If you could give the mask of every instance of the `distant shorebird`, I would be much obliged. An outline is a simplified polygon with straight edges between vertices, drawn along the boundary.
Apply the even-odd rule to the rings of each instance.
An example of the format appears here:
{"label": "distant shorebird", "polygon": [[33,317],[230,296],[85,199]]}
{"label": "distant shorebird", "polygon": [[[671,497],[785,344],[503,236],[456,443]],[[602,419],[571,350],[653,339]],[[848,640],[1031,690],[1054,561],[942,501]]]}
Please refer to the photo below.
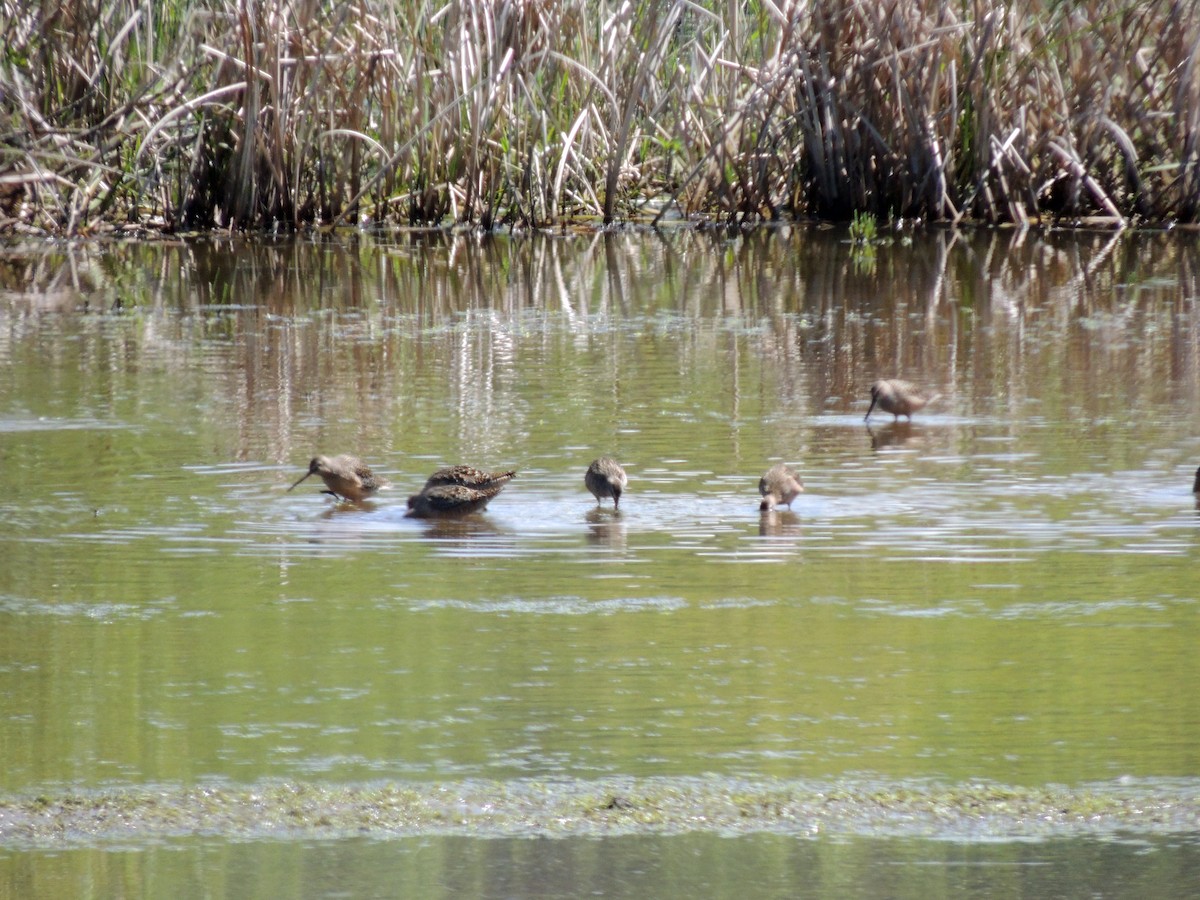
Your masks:
{"label": "distant shorebird", "polygon": [[804,490],[803,484],[796,472],[787,465],[780,463],[768,470],[760,480],[759,491],[763,498],[759,509],[763,511],[768,511],[781,504],[790,507],[791,502]]}
{"label": "distant shorebird", "polygon": [[1192,490],[1193,490],[1193,493],[1198,495],[1198,499],[1200,499],[1200,468],[1198,468],[1195,477]]}
{"label": "distant shorebird", "polygon": [[586,487],[596,499],[598,506],[604,498],[612,498],[614,502],[614,510],[619,508],[619,501],[628,484],[626,472],[616,460],[611,457],[605,456],[595,460],[589,465],[584,478]]}
{"label": "distant shorebird", "polygon": [[491,499],[495,497],[516,474],[516,470],[493,473],[486,472],[470,466],[458,465],[437,470],[429,477],[420,492],[408,498],[408,517],[427,518],[451,516],[463,516],[483,510]]}
{"label": "distant shorebird", "polygon": [[895,379],[883,379],[875,382],[870,388],[871,402],[863,421],[868,419],[876,404],[886,412],[892,413],[894,417],[905,416],[911,421],[912,414],[938,398],[939,394],[927,397],[919,388],[907,381]]}
{"label": "distant shorebird", "polygon": [[326,486],[324,493],[330,494],[334,497],[358,502],[373,494],[387,483],[377,477],[366,464],[356,457],[344,454],[332,458],[321,455],[312,458],[307,473],[288,488],[289,492],[310,476],[316,474],[322,479]]}

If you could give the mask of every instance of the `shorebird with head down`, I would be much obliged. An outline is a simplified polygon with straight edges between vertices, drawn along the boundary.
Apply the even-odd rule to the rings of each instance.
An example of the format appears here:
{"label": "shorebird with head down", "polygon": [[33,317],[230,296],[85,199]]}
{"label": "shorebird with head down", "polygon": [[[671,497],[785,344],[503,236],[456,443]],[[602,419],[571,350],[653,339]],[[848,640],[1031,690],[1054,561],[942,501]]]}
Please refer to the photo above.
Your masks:
{"label": "shorebird with head down", "polygon": [[584,480],[587,488],[600,505],[603,499],[610,498],[614,500],[614,510],[618,509],[621,496],[627,487],[628,481],[624,468],[612,457],[604,456],[593,461],[585,472]]}
{"label": "shorebird with head down", "polygon": [[883,379],[875,382],[870,388],[871,402],[864,419],[866,421],[877,404],[884,412],[890,412],[897,419],[902,415],[911,420],[912,414],[937,399],[939,395],[927,396],[918,388],[910,382],[897,379]]}
{"label": "shorebird with head down", "polygon": [[494,473],[463,465],[456,465],[437,470],[431,475],[420,492],[409,497],[407,517],[430,518],[466,515],[482,511],[516,474],[515,470]]}
{"label": "shorebird with head down", "polygon": [[364,462],[355,456],[343,454],[331,458],[323,455],[319,455],[311,459],[308,470],[305,474],[288,488],[289,492],[310,476],[316,474],[322,479],[327,488],[323,492],[331,495],[338,499],[360,502],[385,486],[386,482],[376,476]]}
{"label": "shorebird with head down", "polygon": [[795,470],[780,462],[768,470],[760,479],[759,492],[763,498],[760,505],[760,510],[766,512],[778,505],[786,505],[790,510],[790,504],[805,489]]}

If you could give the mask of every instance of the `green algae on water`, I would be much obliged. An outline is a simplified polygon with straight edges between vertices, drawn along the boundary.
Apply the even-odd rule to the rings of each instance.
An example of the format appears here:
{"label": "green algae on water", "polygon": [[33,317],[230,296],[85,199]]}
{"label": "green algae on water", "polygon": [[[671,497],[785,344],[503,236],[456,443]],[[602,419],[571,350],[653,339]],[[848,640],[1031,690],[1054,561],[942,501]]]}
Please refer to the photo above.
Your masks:
{"label": "green algae on water", "polygon": [[382,838],[427,834],[484,837],[562,837],[709,832],[719,834],[780,833],[799,837],[892,836],[949,839],[1045,839],[1077,835],[1158,834],[1200,831],[1200,784],[1189,782],[1108,783],[1078,788],[1057,787],[1019,788],[984,783],[963,785],[838,783],[652,778],[590,782],[488,781],[343,786],[287,782],[248,787],[130,788],[0,800],[0,846],[67,845],[156,840],[201,835],[238,839],[314,839],[359,836]]}

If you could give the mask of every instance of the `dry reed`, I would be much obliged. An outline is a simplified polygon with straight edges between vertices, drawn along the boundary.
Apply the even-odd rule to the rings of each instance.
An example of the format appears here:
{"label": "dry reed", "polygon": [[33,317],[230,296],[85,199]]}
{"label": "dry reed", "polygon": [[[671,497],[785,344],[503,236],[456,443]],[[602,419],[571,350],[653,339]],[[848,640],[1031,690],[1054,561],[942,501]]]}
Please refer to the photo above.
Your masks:
{"label": "dry reed", "polygon": [[8,36],[0,76],[0,231],[84,234],[121,222],[162,229],[287,228],[331,222],[536,227],[582,220],[610,222],[671,214],[733,222],[817,218],[848,221],[855,213],[921,221],[1170,223],[1200,221],[1200,7],[1190,0],[1090,0],[1084,3],[905,0],[768,0],[746,3],[688,0],[470,0],[326,3],[273,0],[145,4],[130,0],[74,0],[34,6],[3,0],[0,25]]}

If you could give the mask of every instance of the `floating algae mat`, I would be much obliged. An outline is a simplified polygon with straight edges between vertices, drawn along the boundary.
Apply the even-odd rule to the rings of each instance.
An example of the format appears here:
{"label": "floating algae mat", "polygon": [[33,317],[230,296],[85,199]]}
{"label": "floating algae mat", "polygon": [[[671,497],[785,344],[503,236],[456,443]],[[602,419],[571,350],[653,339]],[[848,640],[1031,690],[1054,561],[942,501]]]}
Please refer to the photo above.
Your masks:
{"label": "floating algae mat", "polygon": [[203,835],[248,840],[268,838],[305,839],[426,835],[486,837],[563,837],[700,833],[730,834],[773,833],[801,837],[842,836],[913,837],[955,840],[1000,840],[1191,832],[1200,831],[1200,786],[1189,782],[1123,782],[1083,787],[1014,788],[990,784],[961,785],[840,783],[823,785],[781,781],[743,782],[720,779],[649,778],[596,781],[467,781],[426,784],[335,785],[281,783],[250,787],[141,788],[48,795],[0,801],[0,844],[11,846],[71,845]]}

